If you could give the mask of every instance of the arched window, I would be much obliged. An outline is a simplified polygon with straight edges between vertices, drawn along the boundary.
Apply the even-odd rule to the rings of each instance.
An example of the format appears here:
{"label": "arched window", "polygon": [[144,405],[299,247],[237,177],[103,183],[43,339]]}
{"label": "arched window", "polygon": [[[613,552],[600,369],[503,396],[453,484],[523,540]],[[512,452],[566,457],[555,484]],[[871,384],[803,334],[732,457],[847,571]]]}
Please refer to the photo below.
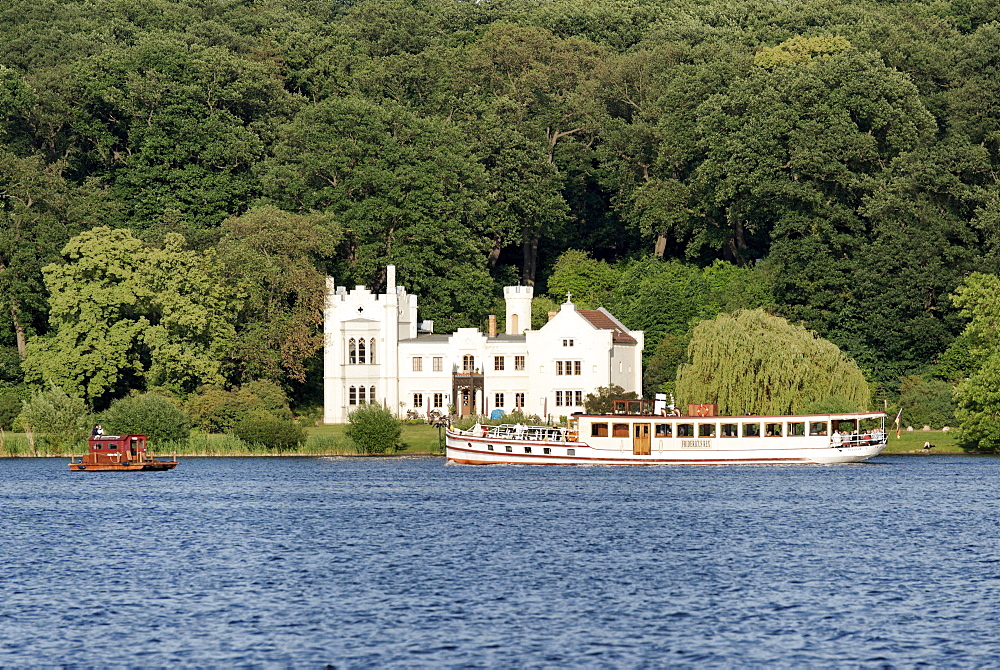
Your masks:
{"label": "arched window", "polygon": [[463,356],[463,373],[468,374],[472,373],[475,368],[475,363],[474,356],[468,354]]}
{"label": "arched window", "polygon": [[363,386],[359,386],[359,404],[366,404],[366,388]]}
{"label": "arched window", "polygon": [[518,326],[519,324],[519,317],[517,314],[513,314],[511,318],[511,334],[519,334]]}
{"label": "arched window", "polygon": [[370,403],[374,403],[376,399],[376,390],[374,385],[370,387],[369,401]]}
{"label": "arched window", "polygon": [[352,386],[349,389],[349,405],[353,406],[357,404],[357,400],[356,387]]}
{"label": "arched window", "polygon": [[366,363],[366,343],[364,339],[360,339],[358,343],[358,361],[361,365]]}
{"label": "arched window", "polygon": [[348,364],[357,364],[357,352],[355,338],[350,338],[348,346]]}
{"label": "arched window", "polygon": [[368,355],[369,353],[369,364],[376,364],[375,355],[375,340],[373,337],[370,341],[370,345]]}

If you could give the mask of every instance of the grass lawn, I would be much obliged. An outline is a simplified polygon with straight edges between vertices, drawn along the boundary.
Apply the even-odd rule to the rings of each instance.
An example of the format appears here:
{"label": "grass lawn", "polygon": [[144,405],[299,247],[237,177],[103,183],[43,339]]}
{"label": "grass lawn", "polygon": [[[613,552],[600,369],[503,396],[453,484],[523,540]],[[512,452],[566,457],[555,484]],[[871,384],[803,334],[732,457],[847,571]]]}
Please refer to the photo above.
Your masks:
{"label": "grass lawn", "polygon": [[[438,429],[428,424],[402,424],[401,441],[405,447],[398,453],[405,454],[443,454],[443,448],[438,448]],[[346,442],[344,435],[347,425],[342,423],[332,425],[323,425],[305,428],[307,435],[328,438],[339,438]],[[443,428],[440,436],[443,442]]]}
{"label": "grass lawn", "polygon": [[967,453],[957,445],[957,431],[943,432],[939,430],[924,431],[916,429],[912,431],[902,431],[898,440],[894,430],[888,430],[888,441],[884,453],[890,454],[895,453],[905,453],[924,452],[923,447],[926,441],[935,446],[928,451],[932,453]]}

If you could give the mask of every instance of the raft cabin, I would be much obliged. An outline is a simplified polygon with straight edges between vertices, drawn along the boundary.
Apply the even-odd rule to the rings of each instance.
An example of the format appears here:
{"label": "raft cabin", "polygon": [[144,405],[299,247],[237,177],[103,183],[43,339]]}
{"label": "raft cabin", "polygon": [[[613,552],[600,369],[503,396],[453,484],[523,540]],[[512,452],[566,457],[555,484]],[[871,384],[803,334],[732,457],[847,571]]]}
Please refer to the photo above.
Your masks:
{"label": "raft cabin", "polygon": [[69,468],[75,471],[89,470],[102,471],[159,471],[172,469],[178,464],[175,453],[171,460],[162,460],[153,456],[147,449],[147,437],[143,435],[92,435],[89,440],[89,452],[81,457],[71,457]]}

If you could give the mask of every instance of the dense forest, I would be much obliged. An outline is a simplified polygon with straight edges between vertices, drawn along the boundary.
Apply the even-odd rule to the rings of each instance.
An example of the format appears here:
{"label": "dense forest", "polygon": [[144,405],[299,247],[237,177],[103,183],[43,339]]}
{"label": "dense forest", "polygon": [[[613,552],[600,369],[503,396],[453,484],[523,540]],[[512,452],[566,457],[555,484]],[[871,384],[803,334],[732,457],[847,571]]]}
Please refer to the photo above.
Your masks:
{"label": "dense forest", "polygon": [[388,262],[440,330],[482,323],[489,313],[502,313],[502,285],[535,284],[541,310],[570,293],[581,306],[605,306],[647,335],[647,392],[670,387],[695,322],[738,308],[764,308],[827,338],[856,360],[873,387],[891,401],[905,394],[947,407],[952,387],[975,367],[976,348],[953,296],[969,273],[998,271],[1000,128],[1000,4],[983,0],[893,1],[775,0],[367,0],[143,0],[10,0],[0,12],[0,379],[8,397],[55,383],[99,409],[137,389],[189,394],[207,386],[229,390],[257,380],[278,383],[300,407],[317,402],[323,277],[380,289]]}

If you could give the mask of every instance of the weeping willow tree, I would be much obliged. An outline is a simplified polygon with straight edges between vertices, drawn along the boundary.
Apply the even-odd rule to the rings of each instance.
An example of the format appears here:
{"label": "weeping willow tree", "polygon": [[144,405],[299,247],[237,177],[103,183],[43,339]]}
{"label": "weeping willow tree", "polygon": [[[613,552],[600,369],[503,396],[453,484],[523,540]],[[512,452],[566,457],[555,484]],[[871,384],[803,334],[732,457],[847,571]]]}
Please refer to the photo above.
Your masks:
{"label": "weeping willow tree", "polygon": [[868,410],[870,402],[870,389],[861,371],[853,360],[846,357],[837,346],[807,330],[758,309],[720,315],[715,319],[703,321],[695,327],[686,360],[678,369],[676,388],[680,400],[686,403],[718,403],[720,413],[727,415],[757,414],[770,415]]}

